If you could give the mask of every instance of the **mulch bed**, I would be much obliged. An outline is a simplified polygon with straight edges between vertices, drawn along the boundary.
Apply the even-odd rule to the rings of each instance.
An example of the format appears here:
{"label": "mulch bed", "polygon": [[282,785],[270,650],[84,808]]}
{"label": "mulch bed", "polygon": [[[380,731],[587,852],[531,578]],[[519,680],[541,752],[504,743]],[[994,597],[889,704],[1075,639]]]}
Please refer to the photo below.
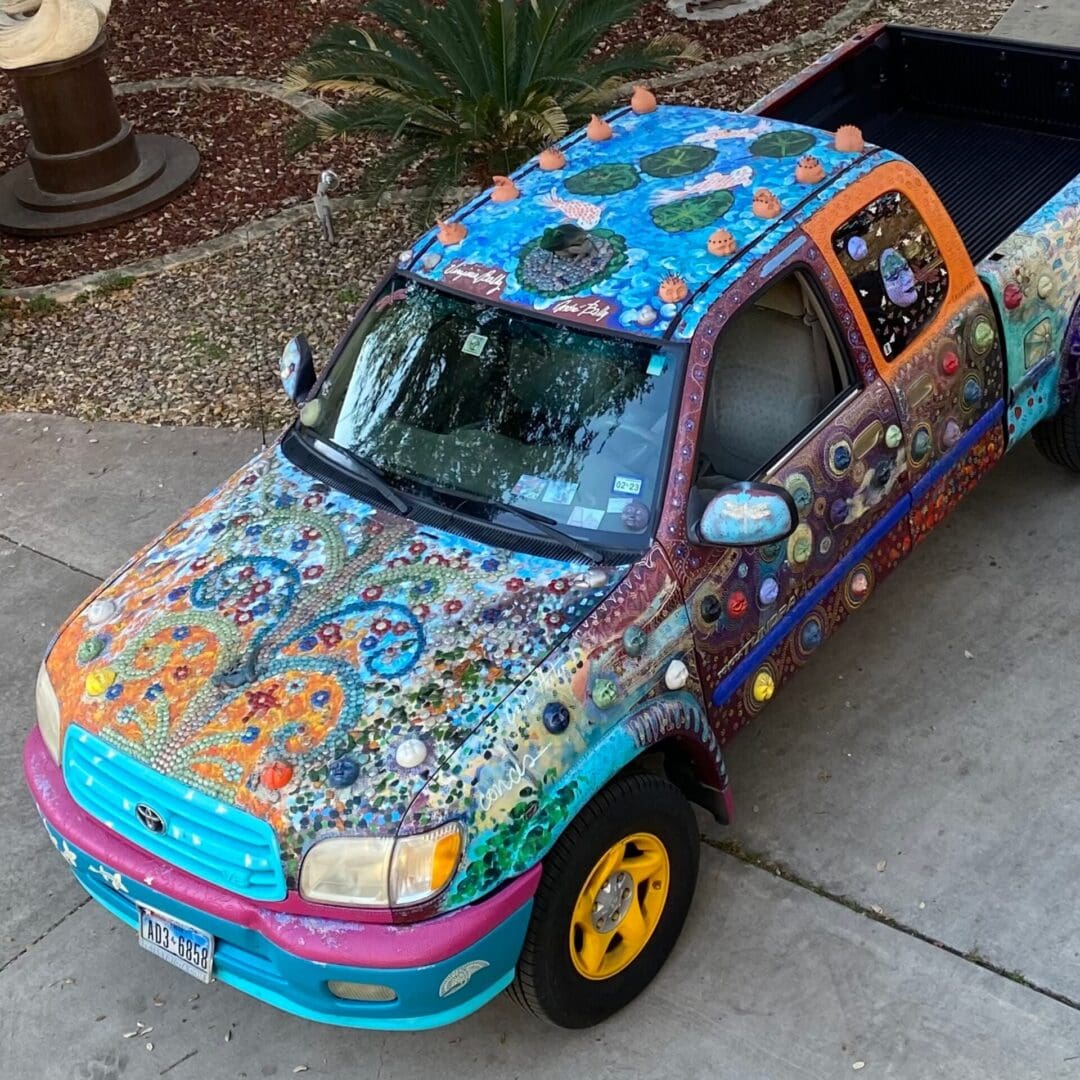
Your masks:
{"label": "mulch bed", "polygon": [[[374,139],[356,139],[319,144],[292,158],[285,154],[285,136],[299,115],[284,103],[245,92],[185,89],[147,92],[118,97],[119,108],[140,133],[166,132],[190,139],[201,153],[201,169],[194,186],[161,209],[126,223],[78,236],[29,240],[0,236],[0,252],[7,261],[4,273],[12,285],[32,285],[60,280],[94,270],[108,269],[189,246],[312,197],[321,169],[331,167],[341,178],[340,192],[352,190],[368,164],[379,151]],[[21,122],[0,127],[0,173],[23,160],[27,133]]]}
{"label": "mulch bed", "polygon": [[[107,23],[110,39],[109,68],[113,79],[122,82],[192,74],[226,74],[279,80],[287,63],[313,39],[331,23],[354,20],[360,3],[356,0],[147,0],[114,0]],[[17,106],[9,78],[0,78],[0,113]]]}
{"label": "mulch bed", "polygon": [[664,0],[647,0],[634,18],[614,28],[602,41],[601,47],[604,52],[622,46],[650,41],[664,34],[678,34],[696,43],[703,53],[701,62],[724,58],[756,50],[777,42],[787,41],[801,33],[818,27],[843,7],[848,0],[774,0],[764,8],[728,19],[707,21],[682,18],[672,13]]}

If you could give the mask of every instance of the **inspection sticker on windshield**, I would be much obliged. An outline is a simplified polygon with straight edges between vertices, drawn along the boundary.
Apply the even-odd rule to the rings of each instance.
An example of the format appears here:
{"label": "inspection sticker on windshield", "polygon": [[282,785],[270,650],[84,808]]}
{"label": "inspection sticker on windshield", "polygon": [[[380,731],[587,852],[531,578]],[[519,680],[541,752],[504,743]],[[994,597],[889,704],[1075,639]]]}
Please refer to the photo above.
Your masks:
{"label": "inspection sticker on windshield", "polygon": [[567,524],[571,526],[594,530],[600,528],[604,515],[604,510],[579,506],[575,506],[568,517]]}
{"label": "inspection sticker on windshield", "polygon": [[527,474],[521,474],[511,490],[512,495],[519,498],[538,500],[542,498],[549,482],[545,478]]}
{"label": "inspection sticker on windshield", "polygon": [[635,496],[641,493],[643,485],[643,478],[638,476],[625,474],[616,474],[612,484],[611,493],[615,495]]}
{"label": "inspection sticker on windshield", "polygon": [[489,338],[485,336],[474,332],[469,334],[466,338],[462,346],[462,353],[477,357],[481,356]]}
{"label": "inspection sticker on windshield", "polygon": [[543,501],[549,503],[568,505],[572,503],[578,487],[578,483],[554,480],[548,482]]}

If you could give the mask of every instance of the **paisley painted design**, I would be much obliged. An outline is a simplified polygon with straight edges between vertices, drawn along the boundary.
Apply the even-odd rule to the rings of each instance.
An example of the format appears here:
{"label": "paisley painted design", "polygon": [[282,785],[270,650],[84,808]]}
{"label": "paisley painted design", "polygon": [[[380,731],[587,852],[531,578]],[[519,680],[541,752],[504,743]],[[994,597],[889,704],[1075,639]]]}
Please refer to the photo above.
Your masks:
{"label": "paisley painted design", "polygon": [[490,547],[379,511],[304,474],[275,447],[256,458],[99,592],[64,628],[47,662],[66,723],[73,720],[152,768],[269,821],[277,832],[290,881],[306,843],[329,832],[394,833],[418,791],[495,707],[587,617],[627,571],[571,564]]}

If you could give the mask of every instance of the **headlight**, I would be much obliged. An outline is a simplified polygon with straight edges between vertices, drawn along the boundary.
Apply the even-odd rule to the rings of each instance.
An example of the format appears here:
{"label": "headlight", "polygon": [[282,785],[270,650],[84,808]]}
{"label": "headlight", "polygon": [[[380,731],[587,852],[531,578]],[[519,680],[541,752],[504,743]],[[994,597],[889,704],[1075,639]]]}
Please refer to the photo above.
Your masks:
{"label": "headlight", "polygon": [[59,761],[60,747],[60,717],[59,704],[43,661],[39,669],[36,684],[36,709],[38,726],[47,747],[54,761]]}
{"label": "headlight", "polygon": [[363,906],[402,906],[416,903],[436,894],[450,881],[460,858],[462,839],[460,824],[452,823],[424,833],[399,838],[381,837],[333,837],[316,843],[304,857],[300,874],[300,892],[307,899],[317,902]]}

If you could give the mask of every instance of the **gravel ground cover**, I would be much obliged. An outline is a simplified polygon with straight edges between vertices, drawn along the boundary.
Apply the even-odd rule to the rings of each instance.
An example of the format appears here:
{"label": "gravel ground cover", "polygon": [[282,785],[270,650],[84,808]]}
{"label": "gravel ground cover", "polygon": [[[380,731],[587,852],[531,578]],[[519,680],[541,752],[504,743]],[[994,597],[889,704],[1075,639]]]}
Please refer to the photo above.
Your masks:
{"label": "gravel ground cover", "polygon": [[[273,431],[290,413],[277,384],[276,367],[280,348],[291,334],[303,329],[324,360],[373,282],[418,229],[410,206],[395,204],[338,217],[339,243],[331,248],[323,244],[313,221],[306,221],[209,262],[174,270],[120,291],[98,293],[54,311],[47,302],[20,306],[0,329],[0,408],[59,412],[84,418],[132,419],[155,423],[196,423],[251,427],[263,420]],[[753,64],[661,91],[660,98],[721,107],[742,107],[773,87],[856,29],[850,26],[828,40],[762,64]],[[890,20],[981,31],[991,28],[1008,5],[1008,0],[881,0],[859,23]]]}
{"label": "gravel ground cover", "polygon": [[[77,236],[30,240],[0,235],[0,253],[6,261],[5,273],[11,285],[33,285],[66,279],[93,270],[105,270],[191,245],[312,197],[321,169],[331,167],[340,175],[342,192],[351,190],[378,149],[374,140],[333,141],[290,158],[285,152],[285,135],[299,115],[285,103],[259,95],[237,91],[183,89],[150,91],[120,97],[120,108],[139,132],[171,133],[189,139],[201,153],[200,171],[194,186],[160,210],[123,224]],[[0,126],[0,173],[22,161],[28,132],[20,121]]]}

